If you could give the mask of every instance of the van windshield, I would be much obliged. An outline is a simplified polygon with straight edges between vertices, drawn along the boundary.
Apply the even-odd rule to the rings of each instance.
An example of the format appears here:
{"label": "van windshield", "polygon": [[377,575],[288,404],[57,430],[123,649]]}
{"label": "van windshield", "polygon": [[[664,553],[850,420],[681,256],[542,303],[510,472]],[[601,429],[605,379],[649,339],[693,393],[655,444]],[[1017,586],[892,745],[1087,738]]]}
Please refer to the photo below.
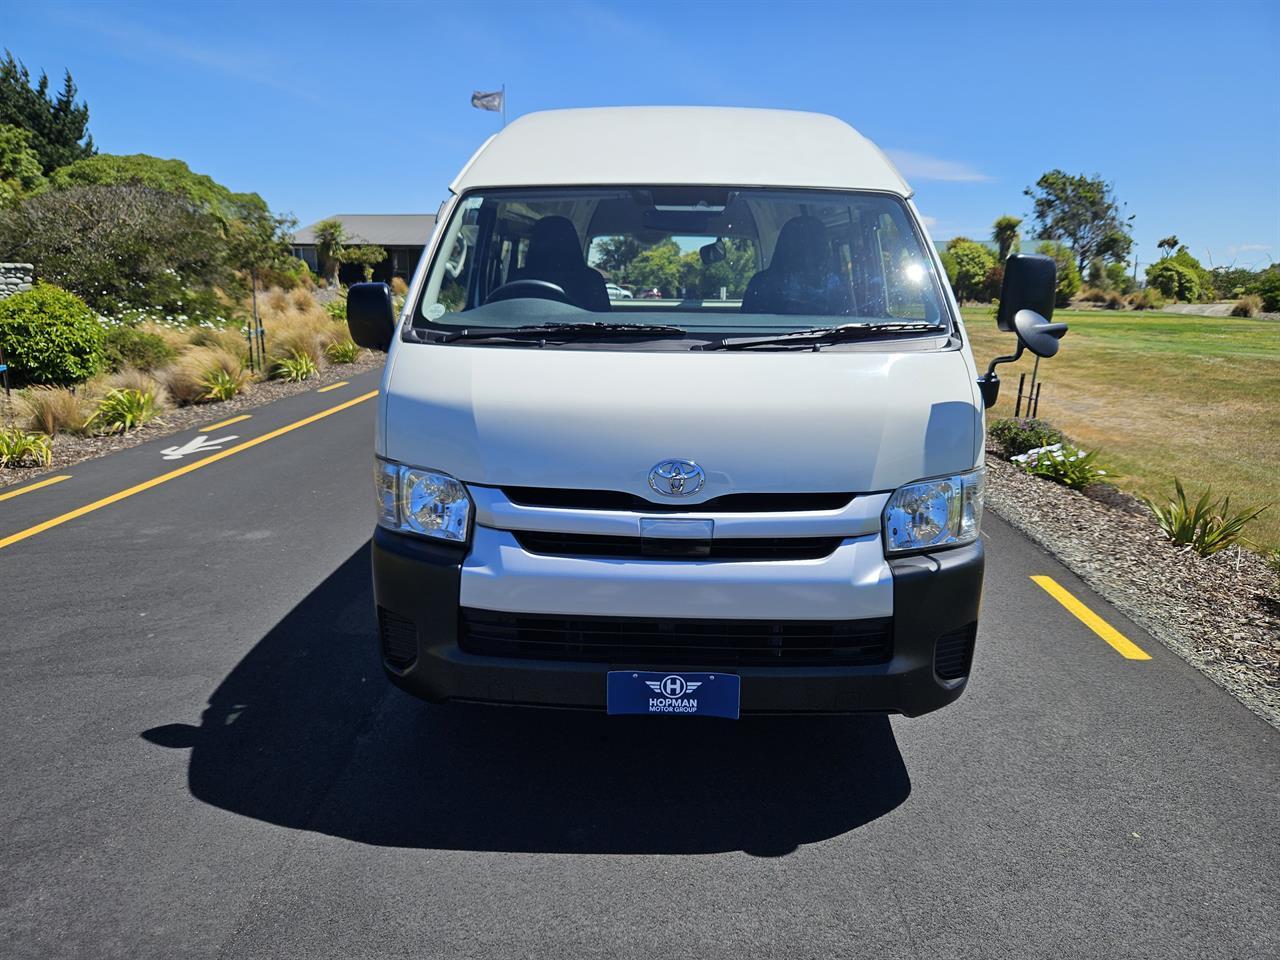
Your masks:
{"label": "van windshield", "polygon": [[467,194],[454,206],[413,314],[414,327],[447,331],[544,324],[646,324],[680,335],[768,334],[845,324],[922,324],[949,329],[938,280],[906,204],[897,197],[873,193],[743,188],[661,187],[502,189]]}

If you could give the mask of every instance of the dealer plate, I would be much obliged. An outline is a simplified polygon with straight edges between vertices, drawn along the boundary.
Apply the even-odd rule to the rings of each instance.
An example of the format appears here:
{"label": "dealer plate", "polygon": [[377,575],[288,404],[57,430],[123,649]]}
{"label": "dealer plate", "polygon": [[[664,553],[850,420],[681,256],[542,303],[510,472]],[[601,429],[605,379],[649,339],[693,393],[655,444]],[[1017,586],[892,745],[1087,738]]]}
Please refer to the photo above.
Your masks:
{"label": "dealer plate", "polygon": [[738,719],[740,700],[740,677],[729,673],[620,671],[610,671],[607,675],[607,712],[611,715],[645,714],[710,716]]}

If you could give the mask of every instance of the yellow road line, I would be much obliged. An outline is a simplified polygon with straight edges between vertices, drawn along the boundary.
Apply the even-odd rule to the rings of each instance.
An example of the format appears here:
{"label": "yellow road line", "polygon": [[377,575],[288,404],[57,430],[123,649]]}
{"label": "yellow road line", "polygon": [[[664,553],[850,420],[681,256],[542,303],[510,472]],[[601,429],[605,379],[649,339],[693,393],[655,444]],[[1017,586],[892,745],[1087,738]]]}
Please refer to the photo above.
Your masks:
{"label": "yellow road line", "polygon": [[19,489],[3,493],[0,493],[0,501],[4,501],[28,492],[55,484],[71,478],[71,475],[59,475],[41,481]]}
{"label": "yellow road line", "polygon": [[237,416],[198,428],[203,431],[213,431],[219,429],[250,419],[251,415],[246,414]]}
{"label": "yellow road line", "polygon": [[315,422],[377,396],[378,391],[374,390],[234,446],[168,472],[48,520],[22,531],[0,539],[0,549],[4,548],[72,520],[174,479]]}
{"label": "yellow road line", "polygon": [[316,393],[324,393],[348,385],[348,381],[342,380],[318,389]]}
{"label": "yellow road line", "polygon": [[1151,660],[1148,654],[1096,614],[1051,577],[1041,575],[1029,577],[1039,586],[1125,658],[1133,660]]}

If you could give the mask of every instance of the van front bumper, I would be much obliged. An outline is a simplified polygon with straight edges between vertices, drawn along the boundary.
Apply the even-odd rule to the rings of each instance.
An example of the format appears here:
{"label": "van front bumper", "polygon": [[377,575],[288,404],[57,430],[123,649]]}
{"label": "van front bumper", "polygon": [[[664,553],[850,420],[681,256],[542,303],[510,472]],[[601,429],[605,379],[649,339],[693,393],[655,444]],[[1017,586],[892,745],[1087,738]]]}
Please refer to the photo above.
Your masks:
{"label": "van front bumper", "polygon": [[891,559],[893,601],[892,654],[888,661],[866,666],[768,666],[710,663],[693,666],[646,662],[587,662],[480,655],[465,651],[459,646],[461,577],[466,548],[409,537],[377,528],[372,545],[373,586],[379,620],[381,661],[394,685],[431,702],[460,701],[602,710],[606,707],[606,673],[614,669],[716,670],[738,674],[741,678],[741,712],[749,714],[890,712],[913,716],[933,711],[957,699],[967,683],[979,611],[984,562],[982,543]]}

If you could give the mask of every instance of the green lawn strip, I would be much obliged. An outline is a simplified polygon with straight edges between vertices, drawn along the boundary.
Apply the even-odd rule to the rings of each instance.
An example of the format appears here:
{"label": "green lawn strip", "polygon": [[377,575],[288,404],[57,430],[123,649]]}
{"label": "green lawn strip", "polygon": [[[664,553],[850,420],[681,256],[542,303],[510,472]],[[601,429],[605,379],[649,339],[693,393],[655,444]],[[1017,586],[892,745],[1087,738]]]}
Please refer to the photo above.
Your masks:
{"label": "green lawn strip", "polygon": [[[1088,448],[1098,448],[1118,487],[1153,497],[1169,493],[1175,474],[1192,490],[1210,485],[1239,504],[1276,504],[1251,525],[1245,536],[1268,549],[1280,548],[1280,400],[1280,324],[1275,321],[1187,316],[1178,314],[1059,311],[1054,316],[1072,325],[1059,356],[1041,364],[1040,373],[1044,383],[1040,413]],[[1013,337],[996,330],[988,308],[967,308],[964,313],[980,369],[996,355],[1013,351]],[[1019,373],[1031,371],[1034,359],[1029,358],[1001,368],[1004,389],[992,417],[1012,416]]]}

